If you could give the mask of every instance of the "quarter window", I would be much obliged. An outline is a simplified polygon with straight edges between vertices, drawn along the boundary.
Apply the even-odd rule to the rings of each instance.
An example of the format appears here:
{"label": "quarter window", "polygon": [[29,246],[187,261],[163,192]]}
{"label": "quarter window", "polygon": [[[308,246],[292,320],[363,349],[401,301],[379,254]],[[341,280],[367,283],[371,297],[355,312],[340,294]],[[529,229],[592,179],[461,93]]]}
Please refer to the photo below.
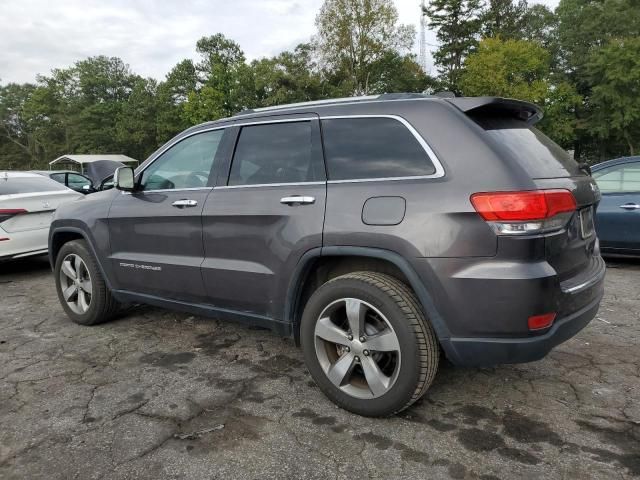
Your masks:
{"label": "quarter window", "polygon": [[597,183],[602,193],[609,193],[640,192],[640,162],[634,162],[604,169],[593,173],[593,176]]}
{"label": "quarter window", "polygon": [[346,118],[322,120],[323,140],[329,180],[344,180],[433,175],[436,170],[423,147],[403,123],[393,118]]}
{"label": "quarter window", "polygon": [[249,185],[279,183],[297,183],[313,181],[320,179],[320,173],[313,163],[311,140],[312,129],[310,121],[302,122],[288,122],[248,126],[242,128],[236,146],[229,178],[228,185]]}
{"label": "quarter window", "polygon": [[197,134],[184,139],[165,152],[144,171],[141,184],[143,190],[164,190],[207,187],[218,147],[224,133],[222,129]]}

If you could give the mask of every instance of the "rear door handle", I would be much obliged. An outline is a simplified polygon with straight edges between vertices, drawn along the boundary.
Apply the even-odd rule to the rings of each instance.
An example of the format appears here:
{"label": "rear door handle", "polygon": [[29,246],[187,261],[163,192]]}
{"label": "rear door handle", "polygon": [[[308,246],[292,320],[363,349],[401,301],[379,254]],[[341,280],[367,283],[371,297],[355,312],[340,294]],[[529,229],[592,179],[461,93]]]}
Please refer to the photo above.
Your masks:
{"label": "rear door handle", "polygon": [[182,199],[176,201],[172,203],[172,206],[179,208],[184,208],[193,207],[197,206],[198,202],[196,200],[186,199]]}
{"label": "rear door handle", "polygon": [[294,195],[292,196],[288,196],[281,198],[280,203],[291,206],[304,205],[311,204],[315,203],[315,197],[307,196]]}
{"label": "rear door handle", "polygon": [[635,210],[640,209],[640,205],[631,203],[628,203],[621,205],[618,207],[627,210]]}

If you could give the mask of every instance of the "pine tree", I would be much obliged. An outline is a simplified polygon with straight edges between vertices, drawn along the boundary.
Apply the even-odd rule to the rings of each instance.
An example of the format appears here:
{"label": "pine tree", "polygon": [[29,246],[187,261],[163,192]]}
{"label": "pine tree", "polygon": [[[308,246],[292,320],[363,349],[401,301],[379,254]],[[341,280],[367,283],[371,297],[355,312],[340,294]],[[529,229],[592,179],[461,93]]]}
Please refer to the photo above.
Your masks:
{"label": "pine tree", "polygon": [[430,27],[437,30],[437,38],[440,45],[434,54],[434,60],[443,79],[448,88],[455,92],[459,92],[459,80],[465,57],[476,48],[481,27],[482,0],[432,0],[424,12],[428,18]]}

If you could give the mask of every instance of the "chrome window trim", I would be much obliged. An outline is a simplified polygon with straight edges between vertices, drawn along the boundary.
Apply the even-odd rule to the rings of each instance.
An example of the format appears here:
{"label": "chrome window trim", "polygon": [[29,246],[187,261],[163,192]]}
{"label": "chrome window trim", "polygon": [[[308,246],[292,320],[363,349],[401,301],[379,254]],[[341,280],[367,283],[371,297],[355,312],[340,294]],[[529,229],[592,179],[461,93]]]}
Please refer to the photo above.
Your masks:
{"label": "chrome window trim", "polygon": [[[148,162],[140,172],[140,175],[164,153],[176,144],[192,136],[203,133],[227,128],[276,123],[289,123],[303,121],[358,118],[390,118],[398,121],[406,127],[422,147],[434,166],[435,170],[434,174],[415,176],[385,177],[319,181],[311,182],[275,183],[263,184],[237,185],[223,185],[212,187],[201,187],[189,189],[142,190],[147,193],[211,189],[216,190],[246,188],[294,186],[330,184],[376,182],[408,180],[406,181],[440,178],[445,177],[445,171],[438,157],[425,140],[409,122],[401,116],[390,114],[354,114],[352,115],[333,115],[263,120],[240,122],[232,122],[226,125],[214,126],[193,132],[178,139],[165,147]],[[397,100],[386,100],[383,102],[400,101],[431,100],[429,99],[401,99]],[[357,102],[343,103],[341,105],[356,103],[371,103],[368,101],[361,101]]]}
{"label": "chrome window trim", "polygon": [[257,184],[237,185],[217,186],[213,188],[216,190],[236,189],[243,188],[268,187],[296,186],[317,185],[323,185],[327,182],[323,181],[314,181],[310,182],[301,182],[279,183]]}
{"label": "chrome window trim", "polygon": [[138,167],[142,169],[138,172],[135,172],[135,176],[142,175],[146,169],[150,167],[156,160],[172,147],[186,139],[196,135],[212,131],[235,127],[274,123],[281,123],[318,120],[317,115],[312,117],[306,117],[268,120],[251,122],[233,123],[233,122],[226,125],[219,125],[197,130],[177,139],[166,146],[152,157]]}
{"label": "chrome window trim", "polygon": [[320,116],[320,120],[360,118],[390,118],[398,121],[405,126],[423,148],[429,159],[433,164],[435,171],[433,174],[414,176],[384,177],[376,178],[366,178],[335,180],[329,180],[326,182],[330,184],[345,183],[354,183],[365,182],[386,181],[409,180],[427,179],[440,178],[445,176],[445,171],[440,161],[435,153],[425,140],[413,126],[407,120],[400,116],[389,114],[355,114],[353,115],[340,115]]}
{"label": "chrome window trim", "polygon": [[122,191],[120,192],[124,195],[130,195],[133,193],[163,193],[176,192],[193,191],[197,191],[212,190],[214,187],[194,187],[190,188],[168,189],[143,190],[136,190],[136,192]]}

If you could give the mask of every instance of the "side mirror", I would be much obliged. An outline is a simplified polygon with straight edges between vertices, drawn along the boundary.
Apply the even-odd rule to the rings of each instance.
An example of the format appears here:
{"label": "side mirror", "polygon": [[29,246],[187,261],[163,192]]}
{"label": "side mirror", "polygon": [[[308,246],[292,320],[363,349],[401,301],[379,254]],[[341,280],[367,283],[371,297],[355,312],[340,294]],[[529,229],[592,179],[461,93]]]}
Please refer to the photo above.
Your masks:
{"label": "side mirror", "polygon": [[113,181],[115,187],[120,190],[127,191],[133,191],[135,187],[134,170],[130,167],[120,167],[116,170],[114,174]]}
{"label": "side mirror", "polygon": [[92,190],[92,186],[90,185],[85,185],[87,184],[83,185],[82,185],[81,189],[84,191],[90,191]]}

